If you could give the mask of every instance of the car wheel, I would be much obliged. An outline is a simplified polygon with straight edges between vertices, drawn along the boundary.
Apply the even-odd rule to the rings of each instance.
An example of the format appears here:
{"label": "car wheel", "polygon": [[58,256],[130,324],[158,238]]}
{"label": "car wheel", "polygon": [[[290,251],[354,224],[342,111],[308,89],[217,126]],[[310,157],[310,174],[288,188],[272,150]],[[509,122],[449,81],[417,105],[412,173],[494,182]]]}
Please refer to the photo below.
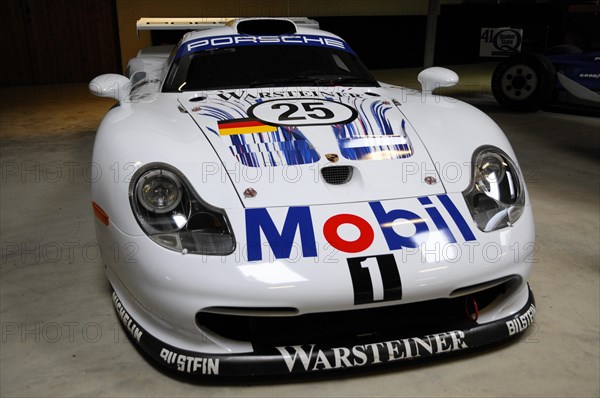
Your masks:
{"label": "car wheel", "polygon": [[511,57],[499,64],[494,71],[492,78],[492,91],[497,101],[506,108],[519,111],[534,111],[539,109],[550,99],[555,86],[556,74],[554,67],[547,59],[540,55],[534,54],[520,54]]}

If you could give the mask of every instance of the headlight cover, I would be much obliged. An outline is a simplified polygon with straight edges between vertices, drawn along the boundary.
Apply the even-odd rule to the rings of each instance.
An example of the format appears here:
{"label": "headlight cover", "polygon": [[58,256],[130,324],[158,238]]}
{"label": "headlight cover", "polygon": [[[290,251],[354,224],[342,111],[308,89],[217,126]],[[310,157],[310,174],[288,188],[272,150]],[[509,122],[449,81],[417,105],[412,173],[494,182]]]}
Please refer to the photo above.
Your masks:
{"label": "headlight cover", "polygon": [[180,172],[170,166],[160,163],[153,163],[137,171],[130,183],[129,192],[130,203],[134,214],[143,231],[153,240],[163,247],[184,253],[189,253],[211,255],[224,255],[231,254],[235,248],[235,241],[228,220],[224,211],[208,204],[203,201]]}
{"label": "headlight cover", "polygon": [[176,208],[181,201],[182,195],[182,189],[180,181],[174,174],[167,170],[161,169],[149,170],[142,174],[136,186],[137,197],[141,205],[148,211],[159,214],[166,213]]}
{"label": "headlight cover", "polygon": [[475,222],[482,231],[489,232],[510,226],[517,221],[523,212],[525,203],[525,190],[522,176],[518,167],[506,153],[496,147],[486,146],[478,149],[475,153],[473,159],[473,171],[472,184],[463,194]]}

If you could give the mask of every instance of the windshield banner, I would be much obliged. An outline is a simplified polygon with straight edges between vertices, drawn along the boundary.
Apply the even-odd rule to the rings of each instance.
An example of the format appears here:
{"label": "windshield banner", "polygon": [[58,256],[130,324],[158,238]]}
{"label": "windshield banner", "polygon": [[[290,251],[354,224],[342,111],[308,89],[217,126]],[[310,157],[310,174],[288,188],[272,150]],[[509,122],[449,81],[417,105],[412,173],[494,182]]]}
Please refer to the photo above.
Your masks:
{"label": "windshield banner", "polygon": [[229,35],[208,37],[197,39],[187,42],[180,46],[177,53],[176,59],[196,52],[222,48],[257,45],[297,45],[333,48],[345,51],[354,54],[351,48],[342,40],[331,37],[318,35],[314,35],[295,34],[293,35],[269,36],[235,35]]}

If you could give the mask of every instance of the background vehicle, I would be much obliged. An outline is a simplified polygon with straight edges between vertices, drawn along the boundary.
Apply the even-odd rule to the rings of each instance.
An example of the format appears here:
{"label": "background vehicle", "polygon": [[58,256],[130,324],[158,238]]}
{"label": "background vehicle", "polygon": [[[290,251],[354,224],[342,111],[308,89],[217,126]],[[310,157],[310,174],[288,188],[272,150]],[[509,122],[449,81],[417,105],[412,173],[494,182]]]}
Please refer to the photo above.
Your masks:
{"label": "background vehicle", "polygon": [[509,109],[519,111],[534,111],[550,104],[556,104],[589,111],[600,115],[600,51],[583,51],[573,46],[561,45],[549,49],[542,55],[529,53],[514,55],[500,62],[493,73],[491,85],[493,94],[499,103]]}

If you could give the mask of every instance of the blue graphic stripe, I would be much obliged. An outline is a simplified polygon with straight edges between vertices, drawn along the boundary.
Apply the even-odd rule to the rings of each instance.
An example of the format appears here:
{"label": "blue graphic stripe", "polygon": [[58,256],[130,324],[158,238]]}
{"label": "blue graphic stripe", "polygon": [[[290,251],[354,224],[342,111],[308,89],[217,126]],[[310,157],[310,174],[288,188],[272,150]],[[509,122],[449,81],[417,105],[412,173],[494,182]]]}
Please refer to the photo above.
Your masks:
{"label": "blue graphic stripe", "polygon": [[279,127],[276,132],[230,135],[231,143],[230,150],[237,160],[246,166],[251,167],[271,167],[285,165],[298,165],[318,162],[319,156],[315,149],[296,127]]}
{"label": "blue graphic stripe", "polygon": [[[380,160],[383,159],[396,159],[407,158],[413,155],[410,145],[389,145],[387,146],[382,146],[346,147],[340,146],[341,154],[346,158],[350,160],[376,159]],[[376,154],[378,156],[370,156]]]}
{"label": "blue graphic stripe", "polygon": [[205,106],[207,105],[201,107],[201,111],[197,113],[206,117],[207,116],[212,117],[220,121],[224,120],[228,120],[241,118],[246,118],[247,116],[246,114],[234,109],[238,115],[234,115],[233,113],[226,111],[218,107],[212,106]]}
{"label": "blue graphic stripe", "polygon": [[[314,148],[297,127],[285,126],[279,126],[276,131],[245,134],[233,134],[219,137],[226,142],[229,140],[229,149],[232,155],[241,163],[249,167],[270,167],[286,165],[298,165],[318,162],[320,157]],[[248,115],[241,109],[233,104],[222,104],[226,109],[219,107],[204,105],[197,111],[198,115],[214,118],[217,122],[248,119]],[[208,127],[209,132],[219,136],[219,130]]]}
{"label": "blue graphic stripe", "polygon": [[459,211],[451,200],[446,194],[436,196],[444,206],[456,224],[460,231],[466,241],[472,241],[476,239],[465,219],[464,219]]}
{"label": "blue graphic stripe", "polygon": [[390,107],[386,107],[380,102],[373,102],[370,107],[372,113],[375,117],[375,120],[379,129],[383,134],[388,135],[393,134],[393,129],[390,123],[388,118],[384,115],[392,108]]}
{"label": "blue graphic stripe", "polygon": [[440,233],[442,233],[445,239],[449,243],[457,243],[455,238],[444,219],[438,210],[434,207],[426,207],[425,209],[433,222]]}
{"label": "blue graphic stripe", "polygon": [[[241,163],[249,167],[271,167],[285,165],[297,165],[317,162],[320,158],[313,146],[309,143],[301,132],[295,127],[280,126],[276,131],[246,134],[234,134],[219,137],[223,140],[229,140],[229,149],[232,155]],[[236,106],[228,104],[227,110],[218,107],[205,105],[198,110],[198,114],[216,119],[217,122],[238,119],[247,119],[247,114]],[[208,131],[218,136],[219,130],[209,126]]]}
{"label": "blue graphic stripe", "polygon": [[342,156],[350,160],[375,159],[400,159],[412,156],[413,150],[405,131],[405,120],[401,122],[401,131],[395,131],[387,114],[395,108],[385,101],[375,101],[366,106],[364,99],[356,99],[353,104],[358,111],[359,116],[354,122],[342,125],[341,124],[331,125],[338,142]]}

